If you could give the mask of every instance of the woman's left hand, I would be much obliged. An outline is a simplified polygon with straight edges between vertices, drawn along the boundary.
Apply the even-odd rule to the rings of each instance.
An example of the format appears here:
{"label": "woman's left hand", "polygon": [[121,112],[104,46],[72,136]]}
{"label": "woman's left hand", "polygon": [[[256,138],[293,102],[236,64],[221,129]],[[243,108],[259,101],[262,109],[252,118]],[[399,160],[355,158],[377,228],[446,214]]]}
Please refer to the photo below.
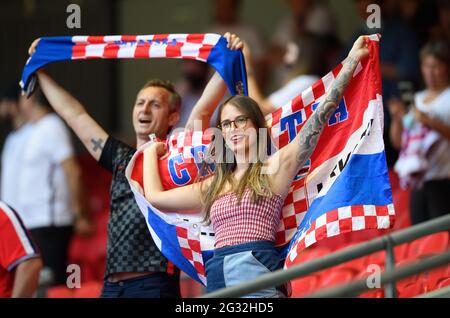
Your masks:
{"label": "woman's left hand", "polygon": [[243,49],[244,47],[244,42],[236,35],[229,32],[225,32],[224,36],[228,43],[227,48],[231,49],[232,50],[236,50]]}
{"label": "woman's left hand", "polygon": [[163,142],[155,142],[148,146],[148,148],[143,152],[146,153],[150,153],[154,154],[159,158],[166,154],[167,152],[167,148],[165,143]]}
{"label": "woman's left hand", "polygon": [[355,41],[351,50],[347,56],[356,60],[361,60],[369,54],[368,44],[369,38],[369,36],[359,36],[357,40]]}

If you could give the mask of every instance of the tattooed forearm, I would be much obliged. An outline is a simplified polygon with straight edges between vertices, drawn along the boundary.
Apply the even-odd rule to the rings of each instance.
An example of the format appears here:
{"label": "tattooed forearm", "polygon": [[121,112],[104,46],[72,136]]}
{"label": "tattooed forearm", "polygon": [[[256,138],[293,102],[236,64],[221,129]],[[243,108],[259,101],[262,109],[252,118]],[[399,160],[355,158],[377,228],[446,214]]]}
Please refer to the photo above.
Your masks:
{"label": "tattooed forearm", "polygon": [[93,149],[92,147],[93,152],[96,152],[98,149],[100,152],[102,151],[104,146],[104,142],[103,139],[100,138],[96,140],[95,139],[91,139],[92,145],[93,143]]}
{"label": "tattooed forearm", "polygon": [[330,91],[325,98],[319,105],[315,111],[307,121],[297,137],[297,141],[299,144],[299,149],[297,159],[299,166],[303,165],[306,161],[310,157],[316,146],[319,138],[326,124],[337,108],[347,86],[359,61],[350,57],[345,62],[341,71],[333,83]]}

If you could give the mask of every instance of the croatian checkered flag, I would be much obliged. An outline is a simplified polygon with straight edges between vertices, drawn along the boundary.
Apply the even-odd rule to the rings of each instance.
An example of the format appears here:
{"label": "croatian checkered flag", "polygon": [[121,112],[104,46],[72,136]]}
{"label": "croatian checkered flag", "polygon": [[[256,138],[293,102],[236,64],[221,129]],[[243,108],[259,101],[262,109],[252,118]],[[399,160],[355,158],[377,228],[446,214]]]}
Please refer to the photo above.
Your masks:
{"label": "croatian checkered flag", "polygon": [[[358,65],[338,108],[329,121],[312,156],[294,179],[289,193],[285,200],[275,244],[286,256],[285,267],[291,266],[300,252],[321,239],[335,236],[348,232],[369,229],[388,229],[394,225],[394,209],[383,144],[383,112],[379,63],[379,35],[373,35],[369,44],[370,55]],[[151,206],[143,196],[142,157],[143,146],[135,155],[127,167],[126,174],[139,206],[146,219],[152,237],[164,255],[183,271],[196,280],[206,284],[204,263],[211,257],[214,246],[214,233],[212,227],[201,223],[202,215],[164,213]],[[197,131],[171,135],[167,142],[169,153],[159,161],[159,170],[164,188],[168,189],[192,183],[198,175],[201,161],[212,137]],[[267,123],[271,130],[271,136],[276,147],[280,148],[292,141],[329,89],[343,65],[341,64],[290,102],[266,117]]]}
{"label": "croatian checkered flag", "polygon": [[206,33],[208,34],[174,34],[140,35],[87,36],[74,36],[42,37],[37,45],[35,53],[28,59],[23,71],[20,85],[27,95],[31,94],[34,88],[35,80],[34,73],[39,69],[50,63],[60,61],[99,58],[127,59],[148,58],[164,58],[193,59],[211,64],[222,77],[227,84],[232,95],[241,94],[247,95],[247,84],[244,58],[241,50],[231,50],[227,48],[227,41],[224,37],[217,34]]}

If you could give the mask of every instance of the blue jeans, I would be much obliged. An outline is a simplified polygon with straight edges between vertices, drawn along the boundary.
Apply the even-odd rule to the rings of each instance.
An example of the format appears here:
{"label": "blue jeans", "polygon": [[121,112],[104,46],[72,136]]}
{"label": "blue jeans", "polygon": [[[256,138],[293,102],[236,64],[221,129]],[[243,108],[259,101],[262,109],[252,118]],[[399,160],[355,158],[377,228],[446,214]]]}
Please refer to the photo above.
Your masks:
{"label": "blue jeans", "polygon": [[[239,284],[253,279],[281,268],[283,264],[278,252],[271,241],[255,241],[248,243],[225,247],[214,250],[214,256],[206,262],[207,290],[209,292]],[[279,290],[280,288],[273,287],[243,296],[246,298],[271,298],[284,297],[283,293]]]}
{"label": "blue jeans", "polygon": [[181,298],[179,282],[179,275],[171,275],[164,273],[155,273],[153,274],[112,283],[107,281],[104,282],[101,298]]}

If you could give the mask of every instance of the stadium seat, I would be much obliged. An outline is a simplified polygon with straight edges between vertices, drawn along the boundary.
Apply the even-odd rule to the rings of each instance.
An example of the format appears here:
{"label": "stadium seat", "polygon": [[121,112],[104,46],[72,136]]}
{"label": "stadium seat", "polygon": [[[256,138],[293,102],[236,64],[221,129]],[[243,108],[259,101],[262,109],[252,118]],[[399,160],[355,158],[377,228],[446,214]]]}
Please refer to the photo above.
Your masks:
{"label": "stadium seat", "polygon": [[310,261],[314,259],[317,259],[326,255],[330,254],[331,252],[329,249],[321,247],[312,247],[314,248],[309,248],[301,252],[300,253],[297,258],[295,263],[298,264]]}
{"label": "stadium seat", "polygon": [[449,232],[439,232],[419,239],[412,242],[408,251],[408,259],[414,259],[422,257],[425,257],[441,253],[447,250],[448,245],[449,241]]}
{"label": "stadium seat", "polygon": [[[402,289],[406,286],[417,283],[418,282],[423,282],[419,279],[420,275],[421,274],[415,274],[398,281],[396,282],[397,289]],[[398,262],[396,265],[396,267],[408,266],[408,264],[410,264],[414,262],[411,260],[405,260]]]}
{"label": "stadium seat", "polygon": [[439,289],[450,286],[450,278],[446,278],[439,282],[437,290],[438,289]]}
{"label": "stadium seat", "polygon": [[439,288],[438,286],[440,282],[446,279],[450,278],[450,265],[445,266],[428,271],[427,271],[421,274],[419,279],[423,281],[425,286],[425,290],[428,292]]}
{"label": "stadium seat", "polygon": [[57,285],[59,286],[54,286],[47,289],[46,294],[47,298],[73,298],[74,294],[74,290],[72,289],[67,288],[65,285]]}
{"label": "stadium seat", "polygon": [[424,293],[425,291],[423,284],[420,282],[413,282],[415,283],[408,284],[402,287],[403,288],[398,288],[398,297],[401,298],[411,298],[419,295]]}
{"label": "stadium seat", "polygon": [[385,264],[385,251],[380,251],[369,255],[368,258],[367,263],[370,264],[376,264],[382,266],[386,265]]}
{"label": "stadium seat", "polygon": [[320,288],[328,288],[345,283],[351,281],[354,276],[354,275],[351,271],[347,270],[339,270],[341,271],[336,271],[330,272],[329,271],[327,275],[323,275],[321,278],[320,285],[319,283]]}
{"label": "stadium seat", "polygon": [[290,297],[294,298],[304,296],[312,293],[316,290],[319,283],[319,277],[315,275],[310,275],[305,277],[304,277],[291,281],[292,291],[292,296]]}
{"label": "stadium seat", "polygon": [[204,292],[204,288],[201,284],[196,281],[192,279],[186,274],[183,272],[181,272],[180,279],[180,290],[182,298],[192,298],[201,296]]}
{"label": "stadium seat", "polygon": [[[359,298],[384,298],[384,290],[382,289],[371,289],[361,293],[359,296]],[[363,270],[357,275],[352,279],[355,281],[367,278],[370,273],[369,273],[365,270]]]}
{"label": "stadium seat", "polygon": [[400,262],[406,259],[407,259],[408,252],[409,248],[409,243],[403,243],[405,244],[398,245],[394,247],[394,251],[395,259],[396,262]]}
{"label": "stadium seat", "polygon": [[[407,256],[409,248],[409,244],[405,243],[394,247],[394,255],[396,263],[402,262],[403,260],[407,259]],[[382,251],[377,252],[369,255],[367,262],[367,264],[370,264],[385,265],[385,261],[386,253],[383,249]]]}
{"label": "stadium seat", "polygon": [[366,269],[367,265],[368,258],[367,257],[363,257],[361,258],[355,259],[341,264],[332,268],[335,270],[349,270],[356,274]]}
{"label": "stadium seat", "polygon": [[375,289],[377,290],[370,290],[365,292],[361,294],[360,294],[359,298],[384,298],[384,290],[380,289]]}

